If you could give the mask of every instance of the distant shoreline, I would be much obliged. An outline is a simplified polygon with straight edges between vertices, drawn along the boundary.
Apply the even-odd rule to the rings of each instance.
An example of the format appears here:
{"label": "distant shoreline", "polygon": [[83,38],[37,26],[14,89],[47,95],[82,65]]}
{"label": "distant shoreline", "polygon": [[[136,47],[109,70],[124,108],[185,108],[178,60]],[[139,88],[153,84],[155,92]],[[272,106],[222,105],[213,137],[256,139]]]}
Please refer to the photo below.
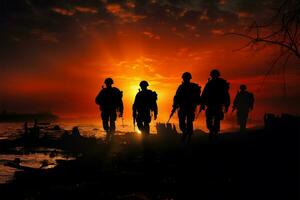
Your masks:
{"label": "distant shoreline", "polygon": [[15,122],[34,121],[34,120],[43,121],[55,121],[59,119],[60,118],[56,115],[50,112],[46,112],[30,113],[19,113],[3,111],[2,112],[0,115],[0,123]]}

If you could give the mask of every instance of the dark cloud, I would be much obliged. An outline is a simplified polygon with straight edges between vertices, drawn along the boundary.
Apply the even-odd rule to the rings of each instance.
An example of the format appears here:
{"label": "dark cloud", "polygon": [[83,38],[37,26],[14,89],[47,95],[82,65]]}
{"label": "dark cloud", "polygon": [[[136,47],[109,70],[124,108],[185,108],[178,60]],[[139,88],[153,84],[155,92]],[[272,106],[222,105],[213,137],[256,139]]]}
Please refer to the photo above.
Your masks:
{"label": "dark cloud", "polygon": [[[105,1],[95,0],[83,1],[85,0],[65,1],[56,0],[52,1],[32,0],[1,0],[1,21],[0,26],[2,31],[0,41],[18,42],[35,37],[30,32],[37,30],[48,34],[48,42],[59,41],[65,37],[77,39],[80,34],[91,29],[95,29],[104,31],[109,28],[108,24],[113,25],[120,23],[126,24],[133,23],[137,26],[146,27],[151,27],[158,29],[156,32],[163,30],[163,32],[168,31],[172,34],[171,28],[176,27],[177,34],[187,34],[188,38],[195,35],[195,33],[201,34],[202,33],[208,34],[215,33],[217,30],[225,32],[234,28],[238,25],[241,18],[251,18],[255,16],[265,14],[260,10],[265,10],[271,6],[275,7],[277,5],[271,1],[243,1],[239,0],[231,1],[209,0],[211,1],[199,0],[200,1],[190,0],[181,1],[177,0],[164,0],[160,1],[148,0],[131,1],[123,0],[109,0]],[[47,41],[46,36],[43,38],[35,38],[40,41]],[[188,31],[190,30],[195,31],[191,36]],[[166,27],[165,31],[163,27]]]}
{"label": "dark cloud", "polygon": [[[205,45],[205,43],[214,42],[216,37],[233,30],[237,30],[253,19],[264,16],[272,8],[279,5],[273,1],[267,0],[262,1],[222,0],[140,0],[136,1],[132,0],[77,0],[71,1],[53,0],[49,1],[41,0],[2,0],[0,5],[0,40],[1,44],[0,49],[0,55],[2,67],[11,62],[11,58],[15,57],[19,60],[18,56],[32,58],[36,52],[44,51],[49,53],[59,51],[64,54],[69,51],[81,51],[83,46],[92,40],[92,36],[95,32],[101,37],[105,38],[111,42],[113,47],[117,37],[127,37],[129,33],[125,33],[130,29],[140,32],[140,36],[145,39],[145,44],[154,45],[149,43],[149,39],[160,41],[165,41],[171,43],[175,40],[179,43],[186,45],[192,45],[196,43]],[[26,51],[30,48],[30,52]]]}

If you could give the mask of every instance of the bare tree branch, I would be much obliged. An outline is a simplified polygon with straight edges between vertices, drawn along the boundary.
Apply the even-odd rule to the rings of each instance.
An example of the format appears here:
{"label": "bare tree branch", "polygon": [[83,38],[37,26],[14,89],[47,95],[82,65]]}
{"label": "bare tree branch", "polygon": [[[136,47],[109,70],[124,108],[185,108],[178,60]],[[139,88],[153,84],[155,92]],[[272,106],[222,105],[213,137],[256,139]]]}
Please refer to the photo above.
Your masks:
{"label": "bare tree branch", "polygon": [[[278,56],[274,59],[270,66],[268,70],[265,74],[263,79],[260,85],[260,89],[259,87],[258,91],[261,91],[263,88],[265,82],[267,78],[276,66],[276,65],[283,56],[286,55],[287,51],[288,52],[287,50],[283,50],[283,52]],[[288,61],[288,60],[289,59],[285,60]]]}
{"label": "bare tree branch", "polygon": [[276,14],[272,17],[269,23],[263,24],[261,25],[255,21],[248,27],[248,31],[246,33],[232,32],[223,35],[233,35],[241,37],[247,39],[248,41],[245,46],[238,49],[239,50],[243,49],[247,47],[261,43],[268,45],[272,45],[280,48],[284,48],[297,57],[300,58],[299,46],[300,40],[299,30],[300,16],[300,1],[294,0],[284,0],[280,6],[277,10]]}

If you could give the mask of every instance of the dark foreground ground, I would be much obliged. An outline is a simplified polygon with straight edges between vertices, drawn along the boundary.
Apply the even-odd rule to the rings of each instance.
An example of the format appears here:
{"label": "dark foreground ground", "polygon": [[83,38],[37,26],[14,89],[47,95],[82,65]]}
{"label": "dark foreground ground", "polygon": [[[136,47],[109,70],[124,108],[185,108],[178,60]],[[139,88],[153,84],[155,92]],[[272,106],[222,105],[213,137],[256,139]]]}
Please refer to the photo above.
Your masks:
{"label": "dark foreground ground", "polygon": [[284,199],[288,200],[299,199],[299,134],[298,130],[287,132],[278,131],[268,132],[264,130],[253,130],[245,134],[231,133],[221,136],[214,143],[210,143],[206,134],[195,134],[190,145],[182,145],[179,136],[160,136],[154,135],[145,140],[136,135],[118,136],[109,144],[95,140],[91,140],[83,142],[72,141],[61,143],[79,155],[78,160],[63,162],[55,168],[47,170],[30,169],[17,173],[15,180],[8,184],[0,186],[0,200],[13,199],[147,199],[248,199]]}

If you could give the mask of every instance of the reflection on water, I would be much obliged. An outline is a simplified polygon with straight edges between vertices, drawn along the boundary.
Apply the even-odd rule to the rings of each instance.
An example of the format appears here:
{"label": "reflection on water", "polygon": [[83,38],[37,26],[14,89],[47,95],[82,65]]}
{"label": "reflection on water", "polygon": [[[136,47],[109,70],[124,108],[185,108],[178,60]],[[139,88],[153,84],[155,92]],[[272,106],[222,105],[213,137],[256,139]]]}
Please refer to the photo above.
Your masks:
{"label": "reflection on water", "polygon": [[14,168],[6,166],[4,164],[1,158],[0,161],[0,184],[6,183],[7,182],[11,180],[12,180],[13,177],[15,172],[21,170],[18,170]]}
{"label": "reflection on water", "polygon": [[20,135],[23,131],[23,123],[0,123],[0,140],[3,139],[14,139]]}
{"label": "reflection on water", "polygon": [[57,160],[72,160],[76,158],[72,157],[71,157],[59,150],[55,149],[44,149],[39,148],[41,149],[34,149],[36,153],[31,153],[18,155],[14,154],[0,154],[0,184],[12,180],[13,177],[15,172],[20,170],[13,167],[7,166],[8,163],[14,163],[15,158],[16,159],[20,159],[20,164],[22,167],[37,168],[35,169],[40,168],[47,169],[55,167],[57,164]]}
{"label": "reflection on water", "polygon": [[[74,126],[78,126],[81,135],[87,137],[89,137],[104,138],[106,134],[102,127],[101,122],[101,121],[94,122],[76,121],[58,121],[53,124],[50,125],[50,127],[54,127],[54,125],[57,125],[64,130],[68,130],[71,131]],[[18,123],[0,123],[0,140],[3,139],[14,139],[21,135],[23,133],[23,129],[24,123]],[[134,130],[133,124],[129,122],[124,122],[124,123],[117,121],[116,125],[117,125],[116,135],[117,134],[123,134],[129,132],[133,132]],[[42,133],[47,131],[48,135],[54,134],[52,135],[58,134],[58,131],[54,130],[47,130],[48,127],[41,126],[41,128],[45,128],[47,129],[42,130],[41,129]],[[156,130],[155,123],[151,123],[151,132],[155,134]],[[31,127],[33,126],[33,123],[29,123],[28,126]]]}

